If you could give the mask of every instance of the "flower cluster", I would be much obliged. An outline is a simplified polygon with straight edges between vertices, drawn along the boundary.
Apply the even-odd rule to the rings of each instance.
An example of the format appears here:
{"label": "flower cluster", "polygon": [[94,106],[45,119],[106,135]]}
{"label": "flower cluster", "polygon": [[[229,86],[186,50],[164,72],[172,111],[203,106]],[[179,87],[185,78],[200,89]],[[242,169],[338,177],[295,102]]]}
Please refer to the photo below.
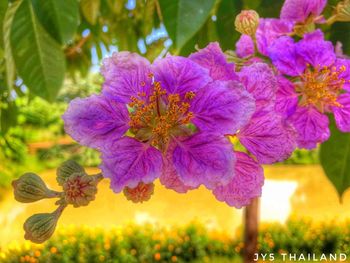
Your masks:
{"label": "flower cluster", "polygon": [[[137,202],[147,201],[154,192],[153,181],[158,178],[165,187],[183,194],[202,185],[211,190],[217,199],[238,208],[249,204],[251,199],[260,196],[264,180],[262,165],[286,160],[297,147],[310,149],[329,138],[329,133],[327,113],[332,112],[340,131],[350,132],[350,84],[349,60],[334,48],[332,43],[325,40],[322,32],[316,28],[316,24],[345,21],[350,1],[343,1],[337,7],[334,15],[327,21],[322,14],[327,0],[286,0],[282,8],[280,18],[260,18],[254,10],[245,10],[236,18],[234,26],[242,35],[236,46],[234,63],[223,53],[218,43],[211,43],[206,47],[186,57],[168,55],[152,63],[135,53],[119,52],[104,60],[101,72],[104,78],[101,94],[85,98],[74,99],[63,116],[66,132],[81,144],[98,149],[101,153],[103,175],[111,180],[111,188],[117,193],[123,191],[128,199]],[[240,145],[241,152],[234,149],[232,142]]]}

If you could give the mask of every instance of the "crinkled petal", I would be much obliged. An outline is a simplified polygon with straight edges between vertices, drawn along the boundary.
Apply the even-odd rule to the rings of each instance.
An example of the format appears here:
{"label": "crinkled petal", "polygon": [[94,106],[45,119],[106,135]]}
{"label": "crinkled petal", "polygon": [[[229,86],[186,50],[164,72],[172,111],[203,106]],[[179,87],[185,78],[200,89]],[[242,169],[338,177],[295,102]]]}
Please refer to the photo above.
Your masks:
{"label": "crinkled petal", "polygon": [[229,205],[237,208],[241,208],[250,204],[252,198],[261,196],[262,191],[262,187],[264,183],[264,177],[263,168],[254,160],[246,154],[241,152],[236,152],[236,156],[237,160],[235,167],[235,175],[229,184],[224,186],[220,186],[214,189],[213,193],[219,201],[225,202]]}
{"label": "crinkled petal", "polygon": [[283,36],[278,39],[272,43],[268,50],[269,56],[273,63],[278,69],[281,73],[286,74],[292,76],[297,76],[301,74],[305,69],[306,65],[304,61],[297,56],[296,49],[296,45],[291,37],[287,36]]}
{"label": "crinkled petal", "polygon": [[250,56],[254,54],[254,43],[251,37],[247,35],[243,34],[242,34],[240,38],[236,43],[236,52],[238,56],[238,57],[242,58]]}
{"label": "crinkled petal", "polygon": [[72,138],[80,143],[80,144],[96,148],[98,148],[106,144],[109,144],[111,140],[119,139],[129,128],[128,124],[129,118],[127,109],[125,105],[102,96],[92,95],[93,96],[84,99],[78,98],[72,100],[63,116],[65,130]]}
{"label": "crinkled petal", "polygon": [[278,79],[278,83],[279,87],[276,96],[276,102],[275,107],[276,111],[286,118],[287,118],[293,114],[296,110],[298,102],[298,96],[296,92],[295,93],[295,88],[292,82],[285,78],[279,75]]}
{"label": "crinkled petal", "polygon": [[257,45],[260,53],[267,56],[268,54],[268,48],[276,39],[293,31],[294,23],[293,21],[287,20],[267,18],[264,19],[262,18],[260,19],[259,20],[259,25],[258,29],[256,33]]}
{"label": "crinkled petal", "polygon": [[325,141],[329,138],[330,134],[329,127],[329,121],[328,117],[324,114],[320,113],[315,107],[310,106],[308,107],[298,107],[295,113],[291,116],[290,120],[292,124],[295,128],[297,132],[297,139],[298,147],[302,148],[311,149],[315,148],[317,145],[317,143],[321,143]]}
{"label": "crinkled petal", "polygon": [[150,70],[150,64],[148,60],[135,53],[134,53],[124,51],[115,53],[110,57],[103,60],[103,65],[101,69],[101,73],[104,77],[103,90],[104,93],[109,95],[122,102],[129,102],[131,96],[137,97],[139,92],[144,92],[148,93],[151,81],[149,76]]}
{"label": "crinkled petal", "polygon": [[296,44],[296,51],[298,56],[302,57],[305,62],[315,67],[318,66],[328,66],[332,65],[335,61],[336,57],[334,49],[332,42],[323,40],[320,36],[324,34],[319,30],[315,30],[317,31],[311,33],[305,34],[304,38]]}
{"label": "crinkled petal", "polygon": [[257,102],[267,105],[274,102],[275,96],[276,91],[278,87],[276,78],[271,68],[267,64],[263,63],[255,63],[251,65],[243,67],[239,73],[240,80],[244,85],[249,93],[251,93]]}
{"label": "crinkled petal", "polygon": [[281,15],[279,16],[283,19],[289,19],[298,22],[303,22],[311,15],[315,16],[315,17],[319,16],[322,12],[324,8],[327,3],[327,0],[286,0],[283,5],[281,11]]}
{"label": "crinkled petal", "polygon": [[209,84],[206,88],[199,91],[191,103],[190,111],[194,114],[192,121],[201,131],[209,131],[224,134],[231,133],[236,133],[238,129],[247,123],[254,112],[255,108],[255,104],[252,95],[248,93],[240,83],[236,81],[216,81]]}
{"label": "crinkled petal", "polygon": [[202,184],[206,186],[209,189],[214,189],[216,186],[228,184],[234,175],[234,170],[235,158],[232,145],[225,137],[207,133],[198,133],[194,135],[178,142],[173,154],[173,162],[178,173],[182,181],[187,185],[193,187],[197,187]]}
{"label": "crinkled petal", "polygon": [[166,89],[168,93],[173,94],[180,94],[180,96],[184,96],[186,93],[191,91],[196,92],[207,85],[212,79],[210,78],[208,70],[202,67],[198,64],[191,60],[187,58],[169,55],[166,58],[157,60],[153,66],[153,71],[155,76],[155,80],[160,82],[162,87]]}
{"label": "crinkled petal", "polygon": [[263,114],[258,114],[252,118],[248,125],[243,128],[238,135],[240,141],[248,150],[251,153],[256,157],[259,163],[268,164],[285,160],[290,157],[296,146],[295,133],[293,129],[284,122],[280,115],[274,112],[270,112]]}
{"label": "crinkled petal", "polygon": [[337,126],[341,132],[350,132],[350,94],[348,93],[344,93],[346,94],[342,94],[338,97],[337,102],[341,104],[341,107],[334,107],[332,108],[336,122]]}
{"label": "crinkled petal", "polygon": [[194,189],[194,187],[191,187],[184,184],[181,180],[176,170],[172,160],[173,152],[176,146],[176,143],[171,143],[168,148],[166,155],[163,159],[163,166],[162,173],[160,177],[160,181],[162,185],[164,185],[166,188],[171,189],[179,193],[185,193],[190,190]]}
{"label": "crinkled petal", "polygon": [[209,70],[210,77],[214,80],[237,80],[238,78],[235,72],[233,63],[227,63],[225,56],[217,42],[213,42],[203,49],[202,49],[197,52],[190,55],[189,58],[203,67]]}
{"label": "crinkled petal", "polygon": [[117,193],[123,190],[124,187],[134,188],[141,182],[147,184],[152,182],[161,175],[162,167],[162,155],[158,150],[144,143],[140,142],[133,138],[127,137],[123,137],[122,139],[115,141],[103,149],[101,154],[102,163],[100,167],[105,178],[110,178],[113,191]]}

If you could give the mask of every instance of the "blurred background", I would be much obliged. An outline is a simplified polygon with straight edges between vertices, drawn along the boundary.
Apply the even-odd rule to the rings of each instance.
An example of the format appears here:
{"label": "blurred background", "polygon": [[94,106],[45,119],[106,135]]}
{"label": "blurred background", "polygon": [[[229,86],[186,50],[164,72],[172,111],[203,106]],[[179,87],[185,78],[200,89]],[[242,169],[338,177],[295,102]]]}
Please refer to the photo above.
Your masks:
{"label": "blurred background", "polygon": [[[155,193],[149,202],[136,204],[126,200],[122,194],[116,196],[109,188],[109,180],[100,183],[96,200],[88,206],[77,209],[68,207],[59,221],[58,229],[52,239],[40,246],[24,241],[23,223],[31,214],[55,210],[54,201],[41,201],[31,204],[21,204],[15,201],[12,194],[11,181],[27,171],[39,173],[52,189],[59,189],[55,177],[55,168],[68,159],[74,159],[86,168],[89,173],[97,173],[100,161],[98,152],[79,145],[64,133],[62,115],[71,99],[99,92],[103,78],[98,74],[102,59],[117,51],[126,50],[140,53],[151,61],[168,53],[187,55],[213,41],[218,41],[223,50],[234,50],[239,35],[234,29],[234,17],[243,9],[255,9],[263,17],[278,17],[283,1],[279,0],[96,0],[0,0],[1,41],[0,55],[0,262],[239,262],[243,246],[242,239],[242,210],[237,210],[217,201],[210,192],[202,187],[183,196],[155,184]],[[280,253],[284,251],[295,253],[350,253],[350,193],[345,193],[341,202],[335,189],[328,180],[319,164],[318,151],[297,150],[290,159],[283,163],[264,167],[266,179],[260,204],[259,250],[263,253]],[[329,27],[324,27],[327,37],[335,43],[341,40],[345,54],[350,55],[350,23],[336,23]],[[324,14],[329,17],[337,0],[331,0]]]}

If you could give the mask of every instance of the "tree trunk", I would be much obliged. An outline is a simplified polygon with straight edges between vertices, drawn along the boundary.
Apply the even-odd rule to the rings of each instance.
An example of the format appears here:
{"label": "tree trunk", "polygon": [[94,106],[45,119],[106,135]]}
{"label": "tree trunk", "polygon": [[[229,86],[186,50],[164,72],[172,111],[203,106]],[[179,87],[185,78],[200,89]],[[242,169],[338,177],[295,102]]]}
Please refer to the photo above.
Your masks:
{"label": "tree trunk", "polygon": [[249,206],[246,207],[244,211],[244,223],[245,227],[244,232],[244,253],[243,255],[244,263],[251,263],[256,261],[254,261],[255,255],[255,253],[258,253],[257,245],[258,237],[258,230],[259,208],[259,200],[258,198],[254,198]]}

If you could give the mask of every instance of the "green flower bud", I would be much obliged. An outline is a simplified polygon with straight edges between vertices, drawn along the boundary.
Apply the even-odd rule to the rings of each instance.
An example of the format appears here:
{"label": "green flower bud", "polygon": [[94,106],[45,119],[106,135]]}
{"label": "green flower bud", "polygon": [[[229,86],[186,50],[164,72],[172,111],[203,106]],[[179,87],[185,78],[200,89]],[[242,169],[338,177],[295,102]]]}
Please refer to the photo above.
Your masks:
{"label": "green flower bud", "polygon": [[60,206],[57,210],[52,213],[45,213],[35,214],[27,219],[24,225],[25,234],[24,238],[31,241],[35,243],[42,243],[49,239],[53,234],[55,230],[58,220],[65,206]]}
{"label": "green flower bud", "polygon": [[63,186],[65,197],[67,204],[71,204],[75,207],[85,206],[89,204],[90,201],[94,200],[97,192],[97,185],[100,178],[96,176],[87,175],[87,174],[76,173],[67,178]]}
{"label": "green flower bud", "polygon": [[20,202],[27,203],[34,202],[42,199],[47,198],[59,197],[60,193],[51,190],[47,188],[43,180],[37,175],[33,173],[27,173],[23,175],[18,179],[13,181],[12,185],[14,189],[14,195],[16,200]]}
{"label": "green flower bud", "polygon": [[71,175],[76,173],[85,174],[85,171],[83,167],[76,162],[72,160],[69,160],[65,162],[57,169],[57,178],[56,178],[59,185],[63,186],[65,182]]}
{"label": "green flower bud", "polygon": [[335,9],[335,19],[336,21],[345,22],[350,22],[350,0],[346,0],[339,2]]}
{"label": "green flower bud", "polygon": [[235,22],[235,26],[236,30],[242,34],[245,34],[251,36],[255,36],[255,34],[259,25],[259,16],[257,12],[253,10],[242,10],[241,13],[236,16]]}

